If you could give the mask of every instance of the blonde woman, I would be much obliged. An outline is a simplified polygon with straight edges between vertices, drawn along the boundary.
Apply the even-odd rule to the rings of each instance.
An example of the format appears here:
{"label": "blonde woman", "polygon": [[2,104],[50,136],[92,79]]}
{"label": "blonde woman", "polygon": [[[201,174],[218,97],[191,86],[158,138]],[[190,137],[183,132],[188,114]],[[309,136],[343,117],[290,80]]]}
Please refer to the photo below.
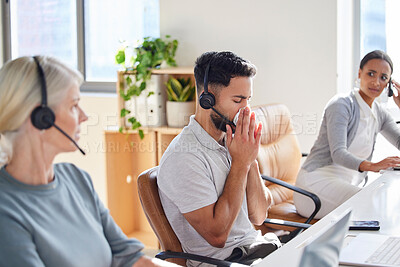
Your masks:
{"label": "blonde woman", "polygon": [[141,252],[143,246],[139,241],[127,238],[115,223],[95,192],[89,174],[73,165],[65,163],[53,164],[55,156],[63,152],[70,152],[76,150],[80,132],[80,124],[88,119],[79,104],[82,77],[80,73],[71,69],[59,61],[50,57],[39,56],[37,57],[22,57],[6,63],[0,71],[0,229],[0,266],[159,266],[168,265],[161,261],[156,263]]}

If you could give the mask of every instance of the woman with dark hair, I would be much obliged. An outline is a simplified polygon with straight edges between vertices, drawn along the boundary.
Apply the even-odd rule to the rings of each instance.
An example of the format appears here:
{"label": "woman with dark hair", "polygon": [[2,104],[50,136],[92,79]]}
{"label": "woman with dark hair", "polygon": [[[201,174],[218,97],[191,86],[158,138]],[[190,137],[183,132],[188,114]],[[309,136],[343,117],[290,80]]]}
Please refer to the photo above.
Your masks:
{"label": "woman with dark hair", "polygon": [[[361,60],[358,75],[360,86],[346,95],[337,95],[330,100],[325,109],[318,137],[307,159],[304,163],[298,175],[296,185],[317,194],[322,201],[321,209],[315,218],[321,218],[351,197],[361,189],[360,185],[366,179],[368,171],[375,172],[400,165],[400,157],[388,157],[376,163],[371,161],[377,134],[380,133],[392,144],[400,150],[400,130],[391,116],[375,99],[387,88],[389,92],[393,86],[399,93],[400,84],[391,79],[393,71],[393,64],[389,56],[384,51],[376,50],[369,53]],[[314,209],[313,203],[301,195],[294,193],[294,201],[298,212],[307,218]],[[390,93],[393,97],[395,104],[400,107],[400,94],[396,96]]]}

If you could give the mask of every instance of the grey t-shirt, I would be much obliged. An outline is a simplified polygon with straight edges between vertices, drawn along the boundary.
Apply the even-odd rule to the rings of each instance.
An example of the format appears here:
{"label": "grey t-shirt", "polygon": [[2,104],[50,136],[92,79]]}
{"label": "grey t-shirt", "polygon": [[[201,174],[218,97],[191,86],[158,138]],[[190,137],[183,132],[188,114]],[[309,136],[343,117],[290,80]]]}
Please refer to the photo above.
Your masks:
{"label": "grey t-shirt", "polygon": [[[245,196],[241,209],[229,235],[224,248],[214,248],[188,223],[183,214],[205,207],[216,202],[223,191],[226,179],[230,171],[231,157],[226,147],[219,145],[198,123],[192,115],[189,124],[171,143],[163,155],[160,164],[157,183],[158,183],[160,198],[166,215],[172,227],[180,241],[185,252],[223,259],[227,258],[236,246],[251,244],[261,238],[261,233],[255,230],[248,217],[247,202]],[[197,262],[187,261],[188,266],[196,266]]]}
{"label": "grey t-shirt", "polygon": [[55,179],[50,184],[33,186],[22,183],[12,177],[4,168],[0,169],[0,266],[55,266],[60,267],[69,266],[73,267],[80,266],[95,267],[104,266],[130,266],[143,255],[141,251],[143,246],[138,240],[128,239],[115,223],[99,199],[94,189],[89,175],[72,164],[54,164]]}

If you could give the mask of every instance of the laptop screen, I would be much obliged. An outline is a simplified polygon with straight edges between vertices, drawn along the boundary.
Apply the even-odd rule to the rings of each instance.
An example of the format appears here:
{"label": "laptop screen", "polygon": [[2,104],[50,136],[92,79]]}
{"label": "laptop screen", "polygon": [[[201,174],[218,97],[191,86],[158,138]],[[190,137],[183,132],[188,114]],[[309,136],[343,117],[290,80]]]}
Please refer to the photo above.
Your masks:
{"label": "laptop screen", "polygon": [[325,267],[338,266],[339,262],[339,255],[343,244],[344,238],[347,232],[350,219],[351,210],[349,209],[339,216],[337,220],[333,221],[318,232],[312,239],[306,240],[305,248],[304,249],[299,266],[314,266]]}

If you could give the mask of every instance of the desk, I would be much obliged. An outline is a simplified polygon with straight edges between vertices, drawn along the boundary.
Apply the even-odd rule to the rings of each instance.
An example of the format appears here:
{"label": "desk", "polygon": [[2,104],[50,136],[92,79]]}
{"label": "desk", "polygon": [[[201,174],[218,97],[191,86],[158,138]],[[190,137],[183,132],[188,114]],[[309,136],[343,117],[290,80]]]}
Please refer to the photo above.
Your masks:
{"label": "desk", "polygon": [[[348,208],[352,208],[352,213],[351,220],[376,220],[380,221],[381,229],[378,231],[373,231],[373,233],[388,235],[400,235],[400,171],[386,171],[372,183],[356,194],[348,200],[301,234],[296,237],[288,243],[262,260],[257,266],[296,266],[299,262],[299,258],[295,256],[296,247],[319,231],[328,223],[334,220]],[[366,231],[347,231],[351,234],[355,234]]]}

